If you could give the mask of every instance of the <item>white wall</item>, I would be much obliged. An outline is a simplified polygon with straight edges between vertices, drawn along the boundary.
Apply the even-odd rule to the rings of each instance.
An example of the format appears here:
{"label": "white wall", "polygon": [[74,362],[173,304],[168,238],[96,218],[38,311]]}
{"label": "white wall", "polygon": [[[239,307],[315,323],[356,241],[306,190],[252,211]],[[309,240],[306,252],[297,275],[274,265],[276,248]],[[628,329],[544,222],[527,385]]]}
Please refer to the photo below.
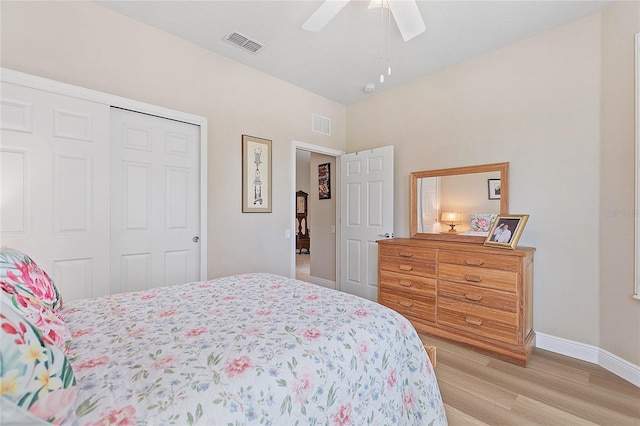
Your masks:
{"label": "white wall", "polygon": [[[266,271],[289,275],[292,269],[291,242],[284,239],[284,230],[293,228],[293,195],[290,180],[295,166],[292,162],[291,143],[296,140],[344,151],[346,128],[345,107],[123,16],[92,2],[1,2],[1,49],[0,66],[165,107],[208,117],[209,259],[209,277],[254,271]],[[273,214],[241,214],[241,137],[242,133],[273,140]],[[332,138],[310,132],[310,117],[313,112],[332,119]]]}

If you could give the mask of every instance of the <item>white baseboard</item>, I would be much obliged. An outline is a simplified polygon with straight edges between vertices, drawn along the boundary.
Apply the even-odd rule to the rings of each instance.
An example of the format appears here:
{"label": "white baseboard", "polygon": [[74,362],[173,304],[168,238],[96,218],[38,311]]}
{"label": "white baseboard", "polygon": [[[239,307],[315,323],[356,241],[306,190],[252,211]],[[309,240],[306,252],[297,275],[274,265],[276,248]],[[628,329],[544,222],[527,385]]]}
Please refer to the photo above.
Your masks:
{"label": "white baseboard", "polygon": [[334,281],[328,280],[313,276],[309,276],[309,282],[318,285],[332,289],[336,289],[336,282]]}
{"label": "white baseboard", "polygon": [[542,333],[536,332],[536,347],[592,363],[597,364],[616,375],[628,381],[638,387],[640,387],[640,366],[634,364],[598,347],[553,336]]}

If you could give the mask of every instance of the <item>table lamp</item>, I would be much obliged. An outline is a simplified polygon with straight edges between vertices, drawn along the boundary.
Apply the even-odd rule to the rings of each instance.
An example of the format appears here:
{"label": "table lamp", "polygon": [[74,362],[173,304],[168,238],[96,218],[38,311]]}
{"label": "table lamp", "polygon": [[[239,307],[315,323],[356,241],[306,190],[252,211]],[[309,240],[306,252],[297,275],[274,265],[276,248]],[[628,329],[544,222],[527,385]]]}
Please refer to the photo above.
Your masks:
{"label": "table lamp", "polygon": [[448,232],[451,233],[456,233],[455,226],[455,222],[460,222],[461,220],[461,213],[459,212],[443,212],[441,216],[441,221],[447,223],[448,223],[451,228]]}

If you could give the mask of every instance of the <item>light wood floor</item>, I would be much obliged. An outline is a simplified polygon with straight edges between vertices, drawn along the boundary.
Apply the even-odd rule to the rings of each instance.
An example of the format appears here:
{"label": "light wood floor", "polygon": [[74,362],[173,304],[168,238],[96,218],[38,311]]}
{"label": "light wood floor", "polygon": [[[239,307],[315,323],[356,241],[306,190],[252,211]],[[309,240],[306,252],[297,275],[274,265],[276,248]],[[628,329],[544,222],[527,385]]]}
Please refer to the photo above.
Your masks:
{"label": "light wood floor", "polygon": [[450,425],[559,425],[640,425],[640,389],[595,364],[585,362],[539,349],[535,350],[526,369],[484,355],[455,344],[429,336],[420,335],[424,342],[437,347],[437,359],[436,374]]}
{"label": "light wood floor", "polygon": [[296,260],[296,279],[304,281],[309,281],[310,271],[310,255],[306,253],[298,254],[297,252],[295,256]]}

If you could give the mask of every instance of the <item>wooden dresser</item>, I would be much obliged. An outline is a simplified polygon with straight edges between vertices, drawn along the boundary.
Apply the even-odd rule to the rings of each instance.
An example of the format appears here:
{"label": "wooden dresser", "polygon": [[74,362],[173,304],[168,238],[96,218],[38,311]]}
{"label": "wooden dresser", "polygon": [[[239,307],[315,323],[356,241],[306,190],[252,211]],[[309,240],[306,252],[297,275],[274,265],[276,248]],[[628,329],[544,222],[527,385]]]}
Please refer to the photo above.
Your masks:
{"label": "wooden dresser", "polygon": [[378,301],[407,317],[419,332],[437,336],[469,345],[483,352],[525,367],[535,342],[532,314],[533,259],[534,248],[522,247],[511,250],[485,247],[481,244],[410,239],[379,240],[378,263]]}

